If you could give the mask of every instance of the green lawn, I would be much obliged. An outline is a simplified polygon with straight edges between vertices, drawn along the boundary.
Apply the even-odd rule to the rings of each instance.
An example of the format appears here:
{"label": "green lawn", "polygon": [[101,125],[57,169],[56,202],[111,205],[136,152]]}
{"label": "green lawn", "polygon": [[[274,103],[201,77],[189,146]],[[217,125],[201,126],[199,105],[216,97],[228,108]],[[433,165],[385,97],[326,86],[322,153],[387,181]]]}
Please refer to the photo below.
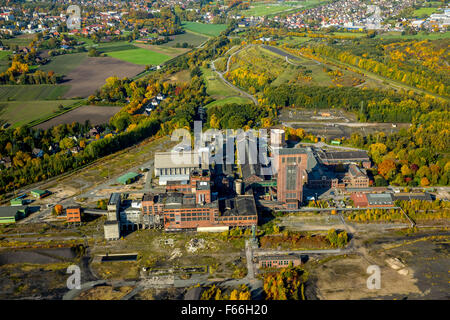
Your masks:
{"label": "green lawn", "polygon": [[116,42],[104,43],[100,44],[97,46],[93,45],[99,52],[103,53],[107,53],[119,51],[132,50],[137,48],[133,45],[133,44],[126,41],[119,41],[121,42]]}
{"label": "green lawn", "polygon": [[11,53],[11,51],[5,50],[4,51],[0,51],[0,60],[7,60],[7,58]]}
{"label": "green lawn", "polygon": [[207,90],[207,94],[213,97],[218,100],[227,97],[232,96],[240,94],[228,86],[220,79],[218,75],[208,68],[201,67],[204,79],[206,83]]}
{"label": "green lawn", "polygon": [[4,85],[0,86],[0,101],[6,101],[10,100],[17,101],[47,100],[54,100],[61,99],[65,93],[69,90],[70,86],[66,85],[45,85]]}
{"label": "green lawn", "polygon": [[7,122],[14,126],[21,125],[28,123],[34,120],[50,116],[56,111],[58,111],[58,105],[68,106],[80,100],[51,100],[49,101],[22,101],[0,102],[0,122]]}
{"label": "green lawn", "polygon": [[20,36],[8,39],[2,39],[2,43],[5,45],[11,46],[14,45],[18,45],[19,47],[30,46],[28,45],[32,42],[34,35],[20,35]]}
{"label": "green lawn", "polygon": [[66,75],[80,65],[87,57],[87,53],[76,53],[72,54],[68,54],[52,57],[50,62],[45,65],[41,65],[39,69],[47,72],[49,71],[53,71],[58,74],[62,75]]}
{"label": "green lawn", "polygon": [[423,7],[425,8],[419,8],[421,9],[414,10],[413,15],[416,17],[420,18],[425,16],[429,16],[437,11],[438,8],[429,8]]}
{"label": "green lawn", "polygon": [[6,51],[0,51],[0,72],[3,72],[7,70],[9,62],[8,57],[11,53],[11,51],[10,51],[4,50]]}
{"label": "green lawn", "polygon": [[275,2],[270,3],[264,2],[260,3],[250,3],[249,9],[240,11],[241,14],[245,16],[264,16],[281,12],[296,8],[297,7],[301,7],[300,2],[290,2],[291,6],[285,3],[282,4]]}
{"label": "green lawn", "polygon": [[159,65],[164,62],[170,59],[170,57],[164,54],[156,52],[141,48],[134,47],[135,49],[126,50],[122,51],[113,51],[108,53],[109,56],[125,61],[136,64],[141,65]]}
{"label": "green lawn", "polygon": [[175,57],[180,55],[191,49],[187,48],[178,48],[167,46],[159,45],[155,45],[143,44],[135,43],[135,46],[146,49],[151,51],[158,52],[162,54],[164,54],[170,57]]}
{"label": "green lawn", "polygon": [[220,79],[218,75],[209,68],[201,67],[201,70],[203,74],[203,77],[206,83],[207,90],[207,94],[217,100],[207,105],[206,107],[222,105],[229,103],[246,103],[251,102],[248,98],[241,96],[240,92],[232,88],[227,85]]}
{"label": "green lawn", "polygon": [[232,103],[242,104],[253,103],[250,99],[244,98],[235,96],[237,97],[231,97],[215,101],[205,106],[207,108],[215,106],[222,106],[228,104],[234,104]]}
{"label": "green lawn", "polygon": [[284,38],[279,41],[280,44],[292,44],[296,45],[297,44],[301,44],[303,43],[311,40],[311,38],[307,37],[300,37],[294,36],[290,36]]}
{"label": "green lawn", "polygon": [[239,11],[239,13],[245,16],[272,16],[278,14],[301,10],[302,9],[306,9],[318,6],[318,5],[330,2],[330,0],[305,0],[301,1],[285,1],[281,3],[276,1],[270,2],[256,2],[250,3],[249,9]]}
{"label": "green lawn", "polygon": [[93,45],[94,43],[94,41],[92,39],[80,36],[72,36],[79,41],[85,42],[86,45]]}
{"label": "green lawn", "polygon": [[207,40],[208,40],[208,37],[203,35],[191,33],[192,32],[185,32],[187,33],[180,34],[170,37],[175,39],[171,41],[160,46],[175,47],[177,43],[181,45],[181,44],[186,43],[195,47],[198,46]]}
{"label": "green lawn", "polygon": [[380,35],[377,35],[378,38],[387,39],[408,39],[406,40],[412,39],[423,40],[427,39],[429,40],[442,39],[446,39],[450,38],[450,31],[449,33],[448,31],[444,33],[436,32],[429,33],[427,34],[423,32],[419,32],[418,34],[414,35],[402,35],[401,32],[390,32],[384,33]]}
{"label": "green lawn", "polygon": [[182,23],[182,27],[186,30],[205,35],[214,37],[217,36],[228,27],[227,26],[226,24],[207,24],[195,22],[187,21],[186,21]]}
{"label": "green lawn", "polygon": [[351,38],[363,37],[367,36],[367,34],[363,32],[334,32],[330,34],[330,35],[346,37],[353,37]]}

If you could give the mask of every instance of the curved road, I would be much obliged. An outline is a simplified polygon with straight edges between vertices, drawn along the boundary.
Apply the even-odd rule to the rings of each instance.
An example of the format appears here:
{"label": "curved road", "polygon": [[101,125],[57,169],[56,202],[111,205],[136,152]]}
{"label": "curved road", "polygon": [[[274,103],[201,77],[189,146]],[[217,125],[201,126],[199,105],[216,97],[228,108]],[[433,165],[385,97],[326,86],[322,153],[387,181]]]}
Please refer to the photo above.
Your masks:
{"label": "curved road", "polygon": [[225,79],[223,75],[227,72],[229,71],[229,64],[232,56],[233,56],[243,50],[246,47],[244,47],[235,52],[228,58],[227,65],[227,70],[223,73],[219,72],[216,68],[214,62],[215,61],[211,61],[211,67],[212,71],[216,72],[222,81],[226,83],[228,86],[237,91],[244,96],[252,100],[255,105],[259,105],[257,99],[253,96],[230,83],[229,81]]}
{"label": "curved road", "polygon": [[[299,65],[293,63],[289,61],[289,59],[294,60],[299,60],[299,58],[280,49],[276,47],[266,45],[262,45],[263,48],[281,56],[285,57],[287,63],[288,62],[290,64],[297,66]],[[308,58],[310,57],[305,57],[303,54],[299,53],[300,56],[304,57],[304,58],[312,61],[319,65],[323,64],[322,63],[314,59]]]}

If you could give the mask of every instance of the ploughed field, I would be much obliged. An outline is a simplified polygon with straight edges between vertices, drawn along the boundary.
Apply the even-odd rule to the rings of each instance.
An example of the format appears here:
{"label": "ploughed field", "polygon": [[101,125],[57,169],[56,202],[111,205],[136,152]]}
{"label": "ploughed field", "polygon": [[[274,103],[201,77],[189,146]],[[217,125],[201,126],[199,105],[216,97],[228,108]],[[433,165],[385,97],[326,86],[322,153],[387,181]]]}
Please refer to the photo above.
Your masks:
{"label": "ploughed field", "polygon": [[67,74],[65,83],[71,87],[65,95],[66,98],[73,97],[87,97],[95,92],[95,90],[104,85],[105,79],[112,76],[116,76],[120,78],[128,77],[130,78],[143,71],[143,67],[138,65],[110,57],[88,57],[85,61],[76,68]]}
{"label": "ploughed field", "polygon": [[117,113],[122,107],[93,106],[82,106],[61,115],[57,117],[51,119],[36,126],[35,128],[47,129],[53,126],[61,124],[68,124],[74,122],[84,123],[88,119],[92,125],[107,123],[111,117]]}

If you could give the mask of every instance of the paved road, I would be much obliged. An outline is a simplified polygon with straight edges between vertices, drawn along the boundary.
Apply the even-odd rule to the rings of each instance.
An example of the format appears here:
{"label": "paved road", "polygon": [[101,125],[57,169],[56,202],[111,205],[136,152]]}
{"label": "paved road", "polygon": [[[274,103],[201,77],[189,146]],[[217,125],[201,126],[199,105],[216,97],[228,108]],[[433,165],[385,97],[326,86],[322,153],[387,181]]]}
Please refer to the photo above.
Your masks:
{"label": "paved road", "polygon": [[255,273],[253,259],[253,250],[249,242],[249,240],[245,240],[245,248],[247,264],[247,268],[248,270],[246,278],[249,280],[253,280],[255,277]]}
{"label": "paved road", "polygon": [[[266,45],[262,45],[263,48],[281,56],[285,57],[286,61],[287,62],[293,65],[299,66],[289,61],[289,59],[294,60],[299,60],[299,58],[280,49],[275,47]],[[304,56],[300,53],[299,54],[304,58],[312,61],[319,65],[321,65],[322,64],[318,61]]]}
{"label": "paved road", "polygon": [[255,251],[254,254],[256,256],[287,255],[290,254],[304,255],[309,254],[342,254],[350,252],[353,249],[344,248],[346,249],[334,249],[312,250],[262,250],[260,249]]}
{"label": "paved road", "polygon": [[257,99],[253,96],[230,83],[229,81],[224,78],[223,74],[229,71],[229,64],[232,56],[233,56],[241,51],[246,47],[243,48],[233,53],[228,59],[227,64],[227,68],[226,72],[222,73],[220,72],[216,69],[214,61],[211,62],[211,69],[216,73],[217,73],[221,80],[227,84],[228,86],[237,91],[244,96],[247,97],[252,100],[255,105],[259,105]]}
{"label": "paved road", "polygon": [[[121,173],[115,176],[111,177],[106,181],[96,186],[88,191],[81,194],[76,197],[79,198],[105,198],[105,195],[99,194],[98,193],[99,190],[111,188],[111,185],[117,183],[116,179],[122,175],[123,175],[123,171]],[[135,172],[139,171],[141,167],[145,168],[149,168],[150,175],[153,167],[154,160],[153,159],[141,164],[128,169],[127,171],[135,171]],[[145,174],[144,177],[140,177],[145,180]],[[147,187],[147,180],[145,184]]]}

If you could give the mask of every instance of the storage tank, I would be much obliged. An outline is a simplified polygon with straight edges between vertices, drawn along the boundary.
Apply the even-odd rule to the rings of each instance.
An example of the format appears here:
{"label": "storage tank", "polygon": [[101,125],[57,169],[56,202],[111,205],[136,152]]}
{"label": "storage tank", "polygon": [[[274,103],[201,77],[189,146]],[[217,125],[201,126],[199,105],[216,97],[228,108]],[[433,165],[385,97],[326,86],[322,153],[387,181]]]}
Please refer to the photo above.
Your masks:
{"label": "storage tank", "polygon": [[241,179],[237,179],[236,181],[235,179],[235,191],[237,195],[239,195],[243,194],[243,190],[244,184],[242,180]]}
{"label": "storage tank", "polygon": [[285,142],[285,131],[282,129],[271,129],[271,147],[274,148],[279,147],[279,148],[284,146]]}

